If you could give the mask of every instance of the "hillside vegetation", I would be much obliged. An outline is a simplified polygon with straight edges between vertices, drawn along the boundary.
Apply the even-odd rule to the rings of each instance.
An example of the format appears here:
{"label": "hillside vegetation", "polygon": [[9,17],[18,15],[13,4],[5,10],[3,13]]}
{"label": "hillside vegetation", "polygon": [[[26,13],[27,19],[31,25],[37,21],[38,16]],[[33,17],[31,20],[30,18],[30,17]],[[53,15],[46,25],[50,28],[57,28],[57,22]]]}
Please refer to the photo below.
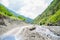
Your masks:
{"label": "hillside vegetation", "polygon": [[53,2],[51,2],[51,3],[48,7],[42,14],[35,18],[33,23],[36,24],[43,25],[56,26],[60,26],[60,0],[53,0]]}
{"label": "hillside vegetation", "polygon": [[3,5],[1,3],[0,5],[0,14],[5,15],[3,16],[7,16],[13,19],[16,19],[24,21],[26,19],[24,17],[20,16],[16,16],[13,11],[11,11]]}

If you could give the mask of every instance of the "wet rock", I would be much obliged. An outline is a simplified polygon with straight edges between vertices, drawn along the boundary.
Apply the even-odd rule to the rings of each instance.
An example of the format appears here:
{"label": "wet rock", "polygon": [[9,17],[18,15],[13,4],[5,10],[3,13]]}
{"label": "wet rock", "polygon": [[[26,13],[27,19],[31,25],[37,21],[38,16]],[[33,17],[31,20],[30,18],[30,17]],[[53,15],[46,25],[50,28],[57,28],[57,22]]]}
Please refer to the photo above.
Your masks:
{"label": "wet rock", "polygon": [[20,34],[22,36],[23,40],[60,40],[60,36],[55,35],[53,32],[48,29],[43,27],[40,27],[30,28],[34,30],[31,31],[29,27],[27,27],[23,29],[22,30]]}
{"label": "wet rock", "polygon": [[51,31],[55,34],[59,36],[60,36],[60,26],[47,26],[48,30],[49,28],[50,30]]}
{"label": "wet rock", "polygon": [[2,25],[6,26],[5,22],[4,21],[5,16],[4,18],[4,16],[0,14],[0,25]]}

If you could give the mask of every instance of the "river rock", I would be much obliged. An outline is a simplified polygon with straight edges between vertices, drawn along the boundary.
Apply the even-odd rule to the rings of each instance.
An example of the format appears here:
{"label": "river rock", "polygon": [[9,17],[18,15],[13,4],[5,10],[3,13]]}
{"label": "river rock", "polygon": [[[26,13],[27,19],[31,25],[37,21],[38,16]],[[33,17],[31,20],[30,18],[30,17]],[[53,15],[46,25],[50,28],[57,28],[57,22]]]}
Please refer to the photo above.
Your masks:
{"label": "river rock", "polygon": [[60,26],[44,26],[47,27],[50,31],[55,32],[53,33],[59,36],[60,36]]}
{"label": "river rock", "polygon": [[40,27],[32,27],[30,30],[30,27],[26,27],[22,29],[21,33],[19,35],[21,36],[21,40],[60,40],[60,36],[55,35],[53,32],[48,29],[44,27],[38,26]]}
{"label": "river rock", "polygon": [[[3,17],[3,18],[2,20],[2,16],[0,19],[0,40],[8,40],[12,39],[10,40],[15,40],[16,37],[16,40],[60,40],[60,27],[58,26],[42,26],[36,25],[28,24],[20,20],[17,20]],[[14,27],[19,27],[20,29],[19,30],[14,32],[14,35],[17,31],[18,33],[18,35],[10,36],[11,35],[4,36],[3,34],[9,31],[10,30],[16,28]],[[12,38],[13,36],[14,38],[15,39]],[[2,37],[2,35],[3,35],[3,36]],[[7,38],[8,38],[9,39],[7,39]]]}

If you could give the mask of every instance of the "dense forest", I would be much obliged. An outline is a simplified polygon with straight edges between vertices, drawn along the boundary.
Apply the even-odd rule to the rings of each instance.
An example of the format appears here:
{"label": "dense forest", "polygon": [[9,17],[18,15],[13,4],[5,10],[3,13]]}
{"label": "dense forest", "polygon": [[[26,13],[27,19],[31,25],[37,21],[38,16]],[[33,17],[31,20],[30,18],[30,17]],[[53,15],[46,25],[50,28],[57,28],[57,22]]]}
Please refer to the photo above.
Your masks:
{"label": "dense forest", "polygon": [[43,13],[34,19],[33,23],[36,24],[40,25],[44,25],[55,26],[60,26],[60,0],[53,0],[51,3]]}

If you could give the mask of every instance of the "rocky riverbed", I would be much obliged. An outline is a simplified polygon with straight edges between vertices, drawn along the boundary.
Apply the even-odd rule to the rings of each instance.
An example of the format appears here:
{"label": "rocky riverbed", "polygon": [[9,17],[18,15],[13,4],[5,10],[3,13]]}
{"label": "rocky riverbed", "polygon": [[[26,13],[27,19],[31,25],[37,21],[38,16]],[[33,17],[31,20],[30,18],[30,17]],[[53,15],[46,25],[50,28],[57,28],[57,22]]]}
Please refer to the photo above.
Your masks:
{"label": "rocky riverbed", "polygon": [[[0,40],[60,40],[60,26],[42,26],[30,24],[26,23],[22,21],[8,18],[0,18]],[[2,24],[1,25],[1,23],[2,23]]]}

